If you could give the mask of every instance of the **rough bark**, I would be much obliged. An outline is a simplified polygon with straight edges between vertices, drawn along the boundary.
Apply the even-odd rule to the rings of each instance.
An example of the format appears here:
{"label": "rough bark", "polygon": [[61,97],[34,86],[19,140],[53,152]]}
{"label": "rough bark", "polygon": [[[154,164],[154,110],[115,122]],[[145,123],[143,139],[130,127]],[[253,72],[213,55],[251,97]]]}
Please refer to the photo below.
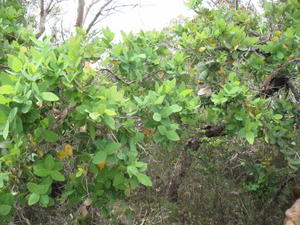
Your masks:
{"label": "rough bark", "polygon": [[49,1],[49,3],[46,8],[45,3],[45,1],[44,0],[40,0],[39,4],[40,6],[40,16],[39,27],[39,31],[36,36],[38,38],[45,32],[45,28],[46,20],[47,17],[51,12],[54,7],[58,2],[54,0]]}
{"label": "rough bark", "polygon": [[38,38],[44,33],[45,29],[46,18],[47,14],[45,8],[44,0],[40,0],[40,16],[39,27],[39,31],[36,36]]}
{"label": "rough bark", "polygon": [[85,1],[83,0],[78,0],[77,16],[75,27],[77,27],[82,28],[83,26],[84,13]]}

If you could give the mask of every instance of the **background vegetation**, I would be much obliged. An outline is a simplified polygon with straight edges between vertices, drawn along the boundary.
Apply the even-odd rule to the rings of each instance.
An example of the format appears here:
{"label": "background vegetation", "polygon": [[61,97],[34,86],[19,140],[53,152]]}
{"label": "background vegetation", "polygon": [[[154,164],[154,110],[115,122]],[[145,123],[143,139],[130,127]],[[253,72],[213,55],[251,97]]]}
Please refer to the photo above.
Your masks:
{"label": "background vegetation", "polygon": [[289,189],[297,186],[300,161],[299,154],[299,122],[300,2],[295,0],[273,3],[265,2],[263,14],[259,14],[236,1],[232,4],[221,0],[215,9],[205,9],[199,1],[190,1],[186,4],[198,13],[194,18],[165,28],[163,32],[145,31],[135,34],[124,34],[122,42],[114,42],[114,34],[107,28],[93,38],[78,25],[76,33],[64,40],[53,36],[40,38],[40,31],[36,34],[29,28],[33,26],[26,12],[26,5],[18,1],[0,1],[0,218],[1,224],[195,224],[231,224],[282,224],[285,209],[293,202]]}

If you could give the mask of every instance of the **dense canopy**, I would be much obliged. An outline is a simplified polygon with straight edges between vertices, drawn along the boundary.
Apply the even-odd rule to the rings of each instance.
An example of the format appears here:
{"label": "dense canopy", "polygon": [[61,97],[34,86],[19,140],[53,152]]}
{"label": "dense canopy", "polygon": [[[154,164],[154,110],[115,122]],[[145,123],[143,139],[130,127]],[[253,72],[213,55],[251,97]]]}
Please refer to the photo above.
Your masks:
{"label": "dense canopy", "polygon": [[[260,209],[264,210],[271,206],[296,177],[300,163],[299,153],[300,141],[299,137],[300,97],[299,86],[300,70],[300,3],[296,0],[289,0],[276,3],[266,3],[263,14],[258,15],[248,8],[242,7],[235,9],[227,5],[214,10],[200,7],[198,1],[190,1],[190,7],[194,8],[198,15],[182,23],[175,23],[161,31],[144,31],[137,34],[124,34],[121,42],[114,41],[114,34],[106,27],[93,39],[87,36],[85,30],[78,28],[76,34],[64,41],[58,40],[51,36],[37,39],[25,15],[25,8],[16,1],[0,1],[0,193],[0,224],[19,219],[18,208],[38,206],[43,207],[65,204],[72,208],[81,207],[81,216],[85,217],[87,208],[91,206],[101,210],[101,215],[112,215],[108,205],[120,199],[128,199],[141,184],[152,189],[160,183],[147,172],[147,158],[151,152],[159,152],[165,157],[174,157],[173,164],[166,165],[171,173],[164,179],[165,201],[178,201],[183,180],[193,163],[195,155],[211,158],[202,148],[216,149],[226,157],[240,157],[244,160],[234,162],[231,168],[244,167],[240,188],[256,197],[264,199]],[[204,174],[211,170],[207,167]]]}

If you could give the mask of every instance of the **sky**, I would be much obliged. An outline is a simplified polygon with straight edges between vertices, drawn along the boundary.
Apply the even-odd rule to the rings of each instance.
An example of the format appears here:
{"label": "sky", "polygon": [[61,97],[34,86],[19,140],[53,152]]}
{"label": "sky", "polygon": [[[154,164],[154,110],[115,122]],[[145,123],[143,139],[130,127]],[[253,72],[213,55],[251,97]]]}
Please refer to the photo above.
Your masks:
{"label": "sky", "polygon": [[187,16],[192,15],[192,11],[185,6],[183,0],[140,0],[142,7],[138,7],[131,9],[123,10],[126,12],[117,14],[109,17],[103,22],[103,26],[108,26],[112,31],[117,32],[121,30],[128,32],[137,32],[142,29],[144,30],[161,29],[169,25],[171,20],[174,19],[180,15]]}
{"label": "sky", "polygon": [[[133,8],[128,8],[122,9],[122,11],[115,14],[111,15],[104,20],[97,24],[97,28],[99,29],[107,27],[116,34],[116,40],[121,38],[120,31],[131,32],[135,33],[141,30],[152,30],[154,29],[159,30],[169,25],[171,21],[181,15],[186,17],[193,15],[192,10],[188,9],[188,7],[184,5],[184,0],[139,0],[140,6]],[[73,0],[71,5],[69,1],[67,4],[63,6],[64,27],[68,27],[70,30],[74,29],[74,18],[76,18],[77,8],[77,0]],[[131,1],[123,0],[119,0],[120,3],[133,2]],[[85,23],[85,28],[87,25]]]}
{"label": "sky", "polygon": [[[117,0],[122,4],[139,1],[141,6],[133,8],[128,8],[122,9],[122,11],[115,14],[111,15],[96,25],[97,29],[101,30],[101,28],[107,27],[116,34],[115,39],[120,40],[121,38],[120,31],[131,32],[135,33],[141,30],[152,30],[154,29],[159,30],[169,25],[172,20],[178,18],[179,16],[190,17],[194,15],[193,11],[184,5],[185,0]],[[66,1],[66,5],[63,6],[63,17],[64,27],[70,30],[74,30],[74,19],[77,15],[77,0],[73,0],[71,1]],[[259,0],[244,0],[244,2],[249,3],[256,5],[258,4]],[[86,6],[90,1],[91,0],[86,0]],[[83,27],[87,27],[86,23]]]}

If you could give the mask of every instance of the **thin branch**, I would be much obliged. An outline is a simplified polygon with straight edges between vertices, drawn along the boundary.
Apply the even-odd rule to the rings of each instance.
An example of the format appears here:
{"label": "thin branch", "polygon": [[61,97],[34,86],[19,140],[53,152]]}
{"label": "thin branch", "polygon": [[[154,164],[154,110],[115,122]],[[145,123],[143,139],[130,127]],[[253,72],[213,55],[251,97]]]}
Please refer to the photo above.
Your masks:
{"label": "thin branch", "polygon": [[94,25],[96,21],[97,21],[99,17],[103,12],[104,9],[114,1],[112,0],[108,0],[104,5],[103,4],[101,8],[100,8],[98,12],[94,17],[90,24],[89,24],[86,32],[89,33],[89,32]]}
{"label": "thin branch", "polygon": [[[49,14],[53,8],[55,4],[53,4],[54,3],[54,0],[52,0],[49,2],[48,7],[46,9],[47,14]],[[52,5],[53,4],[53,5]]]}
{"label": "thin branch", "polygon": [[127,85],[129,85],[135,82],[136,81],[127,81],[122,78],[116,74],[112,71],[106,68],[101,68],[103,69],[99,69],[98,71],[108,73],[118,80]]}
{"label": "thin branch", "polygon": [[9,67],[5,65],[1,64],[0,65],[0,70],[10,69],[9,68]]}
{"label": "thin branch", "polygon": [[91,2],[89,6],[87,8],[84,16],[83,23],[85,23],[87,16],[88,15],[90,11],[93,6],[101,1],[102,0],[97,0],[92,2]]}

